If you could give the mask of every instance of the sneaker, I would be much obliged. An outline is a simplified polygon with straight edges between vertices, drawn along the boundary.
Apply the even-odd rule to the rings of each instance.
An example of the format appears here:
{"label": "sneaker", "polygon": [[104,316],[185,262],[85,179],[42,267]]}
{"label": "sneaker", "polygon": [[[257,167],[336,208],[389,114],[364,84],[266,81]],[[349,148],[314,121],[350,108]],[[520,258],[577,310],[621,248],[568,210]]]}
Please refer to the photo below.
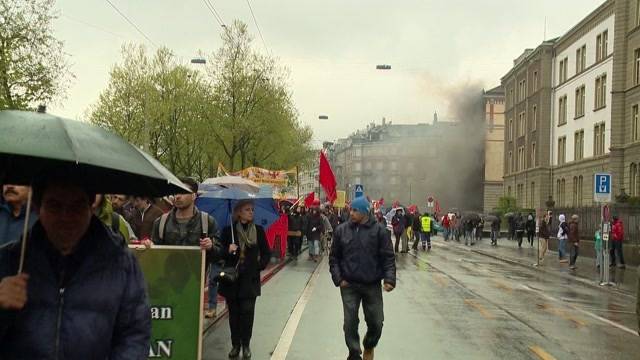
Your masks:
{"label": "sneaker", "polygon": [[571,265],[569,268],[572,270],[575,270],[576,268],[576,266],[575,265]]}
{"label": "sneaker", "polygon": [[216,316],[216,310],[214,309],[207,309],[209,310],[205,310],[204,314],[205,318],[215,318]]}
{"label": "sneaker", "polygon": [[568,263],[568,260],[566,259],[560,259],[560,261],[558,262],[563,263]]}

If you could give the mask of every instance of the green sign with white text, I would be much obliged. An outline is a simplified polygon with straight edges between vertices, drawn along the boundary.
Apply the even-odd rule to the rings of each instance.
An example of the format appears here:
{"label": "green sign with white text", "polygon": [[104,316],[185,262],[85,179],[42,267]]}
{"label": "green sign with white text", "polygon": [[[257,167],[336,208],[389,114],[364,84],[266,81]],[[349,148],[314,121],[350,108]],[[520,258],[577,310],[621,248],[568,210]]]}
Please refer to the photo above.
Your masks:
{"label": "green sign with white text", "polygon": [[197,247],[175,246],[155,246],[149,249],[131,246],[140,264],[145,277],[151,309],[152,325],[151,345],[149,352],[149,359],[201,359],[202,330],[203,284],[205,269],[205,253]]}

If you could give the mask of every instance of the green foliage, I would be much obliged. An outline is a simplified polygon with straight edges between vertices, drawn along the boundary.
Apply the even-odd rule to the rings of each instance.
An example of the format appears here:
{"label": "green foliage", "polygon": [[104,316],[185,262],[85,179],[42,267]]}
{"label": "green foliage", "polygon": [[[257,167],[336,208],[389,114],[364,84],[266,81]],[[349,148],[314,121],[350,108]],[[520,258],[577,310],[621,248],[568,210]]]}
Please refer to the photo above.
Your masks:
{"label": "green foliage", "polygon": [[283,70],[279,69],[273,59],[258,54],[250,47],[251,41],[244,24],[236,21],[223,35],[224,44],[209,60],[207,66],[200,69],[180,63],[168,48],[160,48],[150,57],[143,46],[123,46],[123,61],[112,68],[110,82],[89,112],[90,121],[117,133],[129,141],[142,147],[176,174],[204,178],[214,176],[219,162],[223,162],[226,168],[231,171],[250,166],[273,168],[290,168],[306,161],[310,154],[311,130],[298,122],[298,114],[291,99]]}
{"label": "green foliage", "polygon": [[498,206],[494,209],[495,213],[501,217],[505,214],[509,212],[516,212],[521,210],[517,205],[516,198],[507,196],[499,198]]}
{"label": "green foliage", "polygon": [[9,109],[18,109],[23,110],[35,108],[39,104],[49,102],[62,97],[72,75],[63,50],[63,43],[53,36],[52,22],[56,17],[52,11],[54,0],[0,0],[0,110]]}

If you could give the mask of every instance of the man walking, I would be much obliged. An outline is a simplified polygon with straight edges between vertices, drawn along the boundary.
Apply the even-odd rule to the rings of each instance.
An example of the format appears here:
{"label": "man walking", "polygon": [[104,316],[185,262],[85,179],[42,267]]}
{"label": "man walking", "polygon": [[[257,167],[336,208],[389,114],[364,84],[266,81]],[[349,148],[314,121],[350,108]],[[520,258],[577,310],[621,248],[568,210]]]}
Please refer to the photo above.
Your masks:
{"label": "man walking", "polygon": [[610,252],[610,266],[616,266],[616,256],[618,259],[618,268],[625,268],[625,263],[623,255],[623,251],[624,229],[622,221],[617,216],[613,216],[612,237],[611,247]]}
{"label": "man walking", "polygon": [[495,218],[491,223],[491,245],[496,246],[497,246],[497,239],[498,239],[500,235],[500,231],[501,221],[499,216],[495,216]]}
{"label": "man walking", "polygon": [[62,172],[58,174],[47,174],[46,179],[39,179],[34,185],[33,202],[39,209],[40,219],[33,225],[26,245],[26,255],[23,273],[17,275],[21,254],[21,242],[16,242],[0,248],[0,359],[146,359],[149,354],[151,330],[151,317],[144,278],[137,260],[128,248],[124,247],[93,213],[91,205],[95,198],[90,184],[83,183],[77,176]]}
{"label": "man walking", "polygon": [[[30,188],[26,186],[8,185],[2,186],[2,195],[4,202],[0,202],[0,245],[19,240],[24,230],[24,223],[26,219],[26,205]],[[29,216],[29,229],[37,220],[37,214],[32,210]]]}
{"label": "man walking", "polygon": [[548,211],[540,225],[539,232],[540,236],[539,241],[539,264],[542,265],[544,261],[545,255],[548,248],[548,242],[551,234],[551,230],[552,212]]}
{"label": "man walking", "polygon": [[578,219],[579,221],[578,215],[574,214],[571,219],[569,226],[569,231],[568,238],[570,245],[570,269],[575,270],[576,266],[575,264],[578,256],[579,250],[579,226]]}
{"label": "man walking", "polygon": [[565,214],[561,214],[559,217],[559,223],[557,237],[559,242],[558,247],[559,260],[562,264],[567,262],[566,255],[566,251],[565,244],[567,240],[569,231],[569,227],[565,221]]}
{"label": "man walking", "polygon": [[[381,336],[384,316],[383,309],[382,288],[388,292],[392,291],[396,284],[396,271],[395,258],[389,232],[369,216],[370,205],[366,197],[358,197],[351,202],[350,222],[340,225],[335,231],[329,260],[331,276],[335,285],[339,286],[343,303],[344,321],[343,327],[346,344],[349,350],[348,360],[370,360],[374,358],[374,350]],[[363,341],[364,351],[363,358],[358,331],[359,317],[359,309],[362,302],[363,309],[368,329]]]}
{"label": "man walking", "polygon": [[420,218],[420,223],[421,227],[419,232],[423,250],[431,251],[431,238],[432,220],[429,214],[425,212]]}
{"label": "man walking", "polygon": [[[210,215],[197,209],[194,204],[199,185],[192,179],[183,177],[182,182],[190,187],[193,193],[189,194],[176,194],[174,202],[175,208],[168,213],[162,215],[156,219],[153,225],[152,238],[153,243],[158,245],[197,246],[206,251],[206,263],[211,265],[209,272],[209,308],[205,313],[206,318],[212,318],[216,316],[217,283],[214,279],[220,273],[220,267],[218,263],[220,259],[220,233],[215,219]],[[145,245],[150,247],[149,240],[145,240]]]}

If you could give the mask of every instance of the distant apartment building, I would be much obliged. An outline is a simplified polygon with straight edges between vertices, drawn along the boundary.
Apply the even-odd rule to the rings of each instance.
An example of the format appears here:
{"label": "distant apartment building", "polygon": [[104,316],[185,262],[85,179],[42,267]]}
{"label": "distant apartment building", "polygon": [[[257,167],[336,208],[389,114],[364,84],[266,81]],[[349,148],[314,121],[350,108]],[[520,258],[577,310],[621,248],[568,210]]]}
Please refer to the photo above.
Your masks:
{"label": "distant apartment building", "polygon": [[[443,210],[448,207],[469,208],[477,210],[482,209],[482,158],[476,159],[476,154],[483,154],[482,149],[469,149],[470,140],[461,122],[438,121],[436,117],[433,124],[422,124],[406,125],[388,123],[383,120],[382,124],[372,124],[348,137],[337,141],[330,147],[330,161],[334,170],[339,189],[346,190],[349,198],[353,197],[355,185],[364,185],[365,194],[372,199],[384,198],[387,205],[395,201],[405,204],[416,204],[423,210],[428,196],[438,199]],[[480,134],[477,130],[482,127],[482,119],[479,119],[475,133]]]}
{"label": "distant apartment building", "polygon": [[[640,0],[607,0],[562,36],[554,40],[545,42],[534,50],[528,50],[515,62],[514,66],[502,80],[506,93],[506,111],[504,193],[516,197],[519,205],[527,207],[544,207],[547,196],[552,197],[557,207],[593,206],[594,173],[604,171],[613,174],[613,196],[624,193],[640,197]],[[531,65],[539,60],[540,70]],[[532,99],[537,90],[539,96],[537,101]]]}
{"label": "distant apartment building", "polygon": [[503,195],[504,139],[505,119],[504,115],[505,107],[505,94],[503,86],[499,86],[483,93],[483,100],[485,119],[484,170],[483,177],[483,208],[484,212],[491,212],[498,204],[498,200]]}
{"label": "distant apartment building", "polygon": [[554,40],[544,42],[534,49],[528,49],[514,61],[514,66],[502,79],[502,85],[505,90],[505,118],[504,147],[504,181],[503,190],[505,195],[515,197],[519,206],[526,208],[542,208],[551,194],[551,186],[549,153],[550,149],[550,120],[552,104],[552,66]]}

